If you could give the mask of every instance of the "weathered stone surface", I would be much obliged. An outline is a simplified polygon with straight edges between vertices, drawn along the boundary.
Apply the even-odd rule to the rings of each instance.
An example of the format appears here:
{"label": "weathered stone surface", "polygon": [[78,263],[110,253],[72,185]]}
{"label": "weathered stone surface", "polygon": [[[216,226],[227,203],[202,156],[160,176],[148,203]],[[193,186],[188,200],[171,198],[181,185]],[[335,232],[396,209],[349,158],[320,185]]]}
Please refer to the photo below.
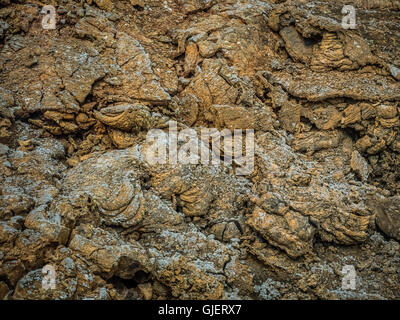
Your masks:
{"label": "weathered stone surface", "polygon": [[354,152],[353,150],[352,156],[350,162],[351,169],[357,174],[362,181],[366,181],[368,178],[369,172],[369,168],[368,164],[365,159],[361,156],[359,152],[355,150]]}
{"label": "weathered stone surface", "polygon": [[393,197],[382,200],[377,207],[377,215],[376,222],[379,228],[388,236],[398,240],[400,239],[400,208],[399,210],[400,202],[400,197]]}
{"label": "weathered stone surface", "polygon": [[251,216],[248,222],[250,226],[251,226],[256,230],[269,242],[274,245],[285,250],[288,255],[295,258],[305,254],[307,252],[312,250],[313,226],[309,224],[308,219],[300,214],[297,214],[293,212],[286,212],[283,217],[275,215],[269,215],[259,208],[256,207]]}
{"label": "weathered stone surface", "polygon": [[[57,12],[56,30],[42,30],[39,2],[0,1],[0,263],[0,299],[398,299],[400,295],[399,276],[400,246],[399,221],[400,113],[398,0],[348,1],[253,0],[127,1],[101,0],[53,1]],[[169,127],[173,121],[179,130],[192,133],[190,141],[197,149],[221,161],[217,163],[149,163],[146,155],[153,145],[146,137],[155,128],[169,151],[173,144]],[[249,155],[230,161],[229,131],[254,129],[255,146],[252,170],[241,177],[237,173]],[[357,290],[342,289],[343,265],[353,265],[357,273]],[[342,28],[342,6],[355,5],[357,29]],[[220,146],[212,150],[212,139],[200,140],[201,130],[214,128],[224,133]],[[53,267],[56,275],[55,289],[44,289],[44,265]],[[180,137],[177,146],[187,146],[188,141]]]}

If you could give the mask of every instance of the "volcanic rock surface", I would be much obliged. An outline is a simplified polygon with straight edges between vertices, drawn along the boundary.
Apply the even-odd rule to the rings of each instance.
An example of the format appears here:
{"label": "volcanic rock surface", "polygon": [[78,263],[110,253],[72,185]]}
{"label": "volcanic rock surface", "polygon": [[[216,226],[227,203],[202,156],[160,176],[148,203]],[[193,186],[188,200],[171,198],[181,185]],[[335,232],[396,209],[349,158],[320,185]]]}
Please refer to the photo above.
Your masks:
{"label": "volcanic rock surface", "polygon": [[[363,1],[239,0],[85,0],[20,1],[0,0],[0,299],[400,299],[400,0]],[[169,138],[169,123],[176,122],[179,130],[191,128],[198,132],[205,128],[255,130],[254,171],[245,175],[236,174],[236,164],[151,164],[144,157],[149,147],[148,132],[158,128]],[[43,29],[41,8],[48,3],[57,9],[56,30]],[[352,3],[356,10],[356,29],[342,28],[342,6]],[[352,264],[357,274],[355,290],[344,290],[342,268]],[[43,266],[55,268],[55,289],[43,287]]]}

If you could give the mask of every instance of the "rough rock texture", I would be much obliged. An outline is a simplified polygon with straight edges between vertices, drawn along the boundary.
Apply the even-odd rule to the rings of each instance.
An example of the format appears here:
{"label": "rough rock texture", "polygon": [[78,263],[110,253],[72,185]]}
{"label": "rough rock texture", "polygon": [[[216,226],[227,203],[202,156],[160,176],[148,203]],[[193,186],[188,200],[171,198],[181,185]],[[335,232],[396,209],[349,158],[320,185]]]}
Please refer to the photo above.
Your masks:
{"label": "rough rock texture", "polygon": [[[1,1],[0,15],[0,299],[400,299],[400,54],[400,1],[200,0],[135,1],[122,0],[50,1],[57,8],[56,30],[43,30],[39,1]],[[255,133],[254,171],[241,177],[235,173],[238,163],[216,165],[171,163],[164,165],[151,164],[144,158],[150,147],[145,135],[152,129],[162,129],[167,140],[170,120],[176,121],[179,129],[253,129]],[[357,29],[342,29],[342,5],[352,3],[356,7]],[[356,290],[342,289],[342,267],[353,264],[357,273]],[[42,284],[46,264],[55,268],[55,288],[46,288]]]}

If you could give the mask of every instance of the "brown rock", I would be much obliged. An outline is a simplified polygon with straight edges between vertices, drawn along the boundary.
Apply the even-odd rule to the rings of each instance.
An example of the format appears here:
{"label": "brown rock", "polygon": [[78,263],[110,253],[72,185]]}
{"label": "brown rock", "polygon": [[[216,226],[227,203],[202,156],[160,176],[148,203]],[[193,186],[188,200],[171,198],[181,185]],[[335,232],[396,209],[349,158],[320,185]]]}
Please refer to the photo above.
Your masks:
{"label": "brown rock", "polygon": [[387,236],[391,237],[400,241],[400,197],[392,197],[380,201],[376,208],[376,222],[378,226]]}
{"label": "brown rock", "polygon": [[151,300],[152,298],[153,293],[152,286],[150,283],[146,283],[144,284],[138,284],[138,289],[140,293],[141,293],[145,300]]}
{"label": "brown rock", "polygon": [[282,216],[268,214],[259,208],[255,208],[248,222],[249,225],[260,233],[270,243],[284,250],[291,257],[296,258],[312,250],[312,241],[314,233],[314,229],[308,222],[307,218],[294,212],[288,212]]}
{"label": "brown rock", "polygon": [[369,167],[367,161],[363,158],[359,152],[355,150],[356,151],[353,151],[350,163],[350,165],[352,169],[358,176],[362,181],[366,181],[368,179],[369,171]]}
{"label": "brown rock", "polygon": [[0,282],[0,299],[4,299],[7,294],[10,290],[6,283],[2,282]]}
{"label": "brown rock", "polygon": [[344,126],[348,126],[349,124],[353,124],[359,122],[361,119],[361,110],[360,106],[356,105],[351,105],[344,110],[344,115],[341,121],[341,124]]}

